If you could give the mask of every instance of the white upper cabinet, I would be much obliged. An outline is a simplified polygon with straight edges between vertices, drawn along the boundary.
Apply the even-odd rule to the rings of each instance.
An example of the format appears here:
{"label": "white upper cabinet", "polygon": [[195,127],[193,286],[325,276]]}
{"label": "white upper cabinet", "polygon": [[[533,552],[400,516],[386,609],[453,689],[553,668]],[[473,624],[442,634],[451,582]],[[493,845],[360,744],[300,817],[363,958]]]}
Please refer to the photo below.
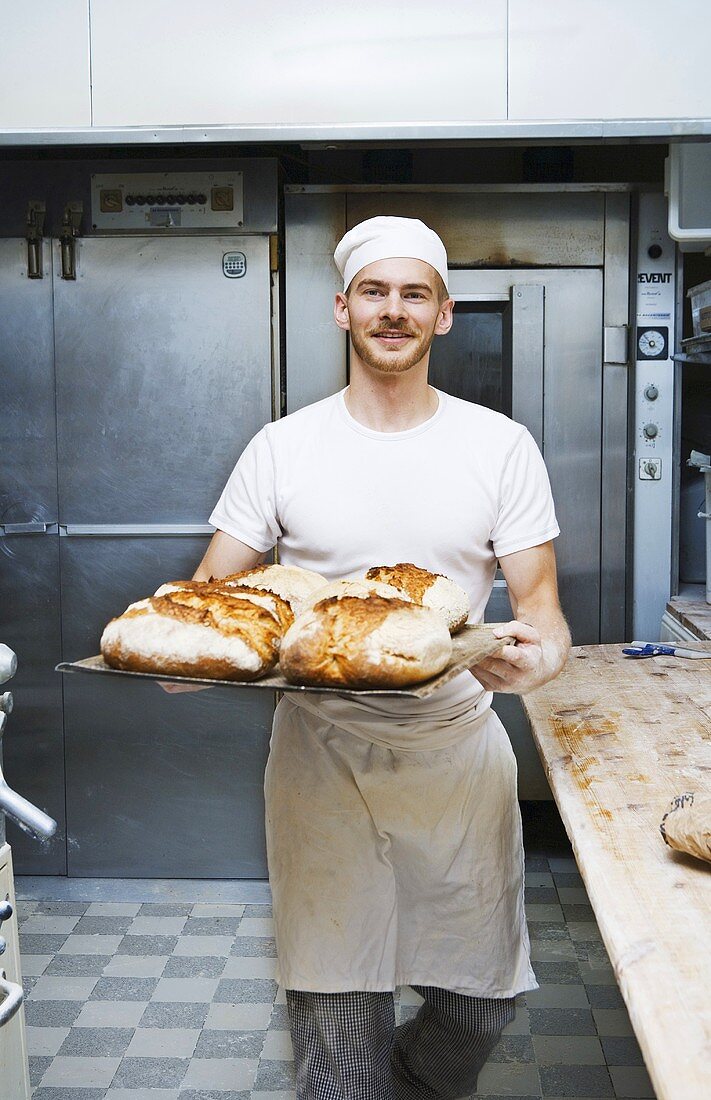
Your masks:
{"label": "white upper cabinet", "polygon": [[303,125],[356,124],[381,125],[506,119],[506,0],[484,0],[440,6],[429,0],[391,0],[369,4],[344,4],[326,0],[262,0],[257,4],[239,0],[121,0],[91,0],[91,22],[94,125],[108,127],[143,125]]}
{"label": "white upper cabinet", "polygon": [[546,120],[707,118],[711,116],[711,4],[706,0],[573,0],[509,0],[509,120]]}
{"label": "white upper cabinet", "polygon": [[91,126],[89,36],[89,0],[0,0],[0,129],[20,129]]}

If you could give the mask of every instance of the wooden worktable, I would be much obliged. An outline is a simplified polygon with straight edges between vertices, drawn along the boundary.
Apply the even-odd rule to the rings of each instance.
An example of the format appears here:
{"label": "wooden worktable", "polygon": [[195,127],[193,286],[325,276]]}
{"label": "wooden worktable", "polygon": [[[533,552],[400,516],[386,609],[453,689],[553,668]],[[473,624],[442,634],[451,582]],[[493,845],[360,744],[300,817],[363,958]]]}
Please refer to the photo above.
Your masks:
{"label": "wooden worktable", "polygon": [[[711,865],[673,851],[663,843],[658,826],[674,795],[687,791],[711,793],[711,662],[662,657],[635,660],[623,657],[620,645],[576,647],[560,677],[523,699],[538,749],[579,867],[654,1087],[659,1100],[704,1100],[711,1097]],[[694,647],[711,650],[711,641]]]}

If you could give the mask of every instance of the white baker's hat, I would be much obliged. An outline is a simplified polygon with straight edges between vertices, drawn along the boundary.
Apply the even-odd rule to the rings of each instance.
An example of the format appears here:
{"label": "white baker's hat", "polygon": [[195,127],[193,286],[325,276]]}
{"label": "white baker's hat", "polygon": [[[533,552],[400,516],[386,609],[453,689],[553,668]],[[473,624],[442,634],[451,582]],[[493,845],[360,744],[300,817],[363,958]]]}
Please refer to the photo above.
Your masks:
{"label": "white baker's hat", "polygon": [[339,242],[334,253],[334,260],[344,280],[344,291],[348,288],[353,278],[362,268],[378,260],[399,257],[415,258],[427,262],[440,274],[446,288],[448,284],[447,255],[443,242],[437,234],[420,220],[393,216],[377,216],[362,222],[350,229]]}

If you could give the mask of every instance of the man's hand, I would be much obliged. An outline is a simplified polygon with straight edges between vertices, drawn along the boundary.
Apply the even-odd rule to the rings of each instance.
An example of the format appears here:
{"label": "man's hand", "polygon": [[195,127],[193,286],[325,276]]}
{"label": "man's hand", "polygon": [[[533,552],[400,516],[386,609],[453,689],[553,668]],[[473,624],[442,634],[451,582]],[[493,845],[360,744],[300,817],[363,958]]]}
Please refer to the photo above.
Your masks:
{"label": "man's hand", "polygon": [[508,586],[508,592],[515,619],[508,623],[498,624],[494,632],[497,637],[511,636],[517,644],[504,646],[500,656],[485,659],[470,670],[488,691],[525,694],[554,678],[564,666],[570,647],[570,634],[559,604],[556,579],[555,560],[552,543],[547,543],[501,557],[499,562]]}
{"label": "man's hand", "polygon": [[498,625],[492,633],[499,638],[510,637],[515,639],[516,645],[508,644],[503,647],[500,656],[487,658],[469,669],[487,691],[524,694],[549,679],[549,665],[544,655],[542,638],[538,630],[523,622],[513,620],[505,624]]}

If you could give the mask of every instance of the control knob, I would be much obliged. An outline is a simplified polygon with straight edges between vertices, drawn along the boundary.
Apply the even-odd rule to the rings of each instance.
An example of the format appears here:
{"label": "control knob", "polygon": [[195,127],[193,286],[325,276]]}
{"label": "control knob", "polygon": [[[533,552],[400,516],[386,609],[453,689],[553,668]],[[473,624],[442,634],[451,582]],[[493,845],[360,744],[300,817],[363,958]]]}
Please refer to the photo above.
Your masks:
{"label": "control knob", "polygon": [[644,396],[647,400],[651,401],[655,401],[658,397],[659,392],[657,386],[651,383],[647,385],[644,391]]}
{"label": "control knob", "polygon": [[657,424],[651,422],[644,425],[643,429],[643,433],[646,438],[650,440],[654,439],[657,437],[659,429]]}

